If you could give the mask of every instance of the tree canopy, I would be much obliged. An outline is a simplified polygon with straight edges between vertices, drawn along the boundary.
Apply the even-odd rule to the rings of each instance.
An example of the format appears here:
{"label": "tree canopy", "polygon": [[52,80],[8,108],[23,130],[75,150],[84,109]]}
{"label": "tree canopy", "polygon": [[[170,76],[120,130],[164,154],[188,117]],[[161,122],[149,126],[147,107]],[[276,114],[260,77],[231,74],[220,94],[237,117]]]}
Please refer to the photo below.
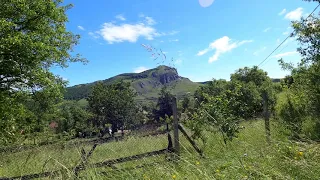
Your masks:
{"label": "tree canopy", "polygon": [[[78,55],[74,55],[73,48],[77,44],[80,37],[67,30],[65,24],[68,20],[66,12],[73,5],[62,5],[62,0],[39,1],[31,0],[7,0],[1,2],[0,11],[0,111],[0,127],[5,130],[0,135],[6,139],[13,136],[16,132],[20,123],[29,121],[30,117],[39,123],[44,120],[44,115],[47,109],[58,101],[62,99],[61,93],[66,83],[62,78],[50,72],[50,68],[57,67],[66,68],[70,62],[87,62]],[[33,99],[37,106],[34,107],[28,106],[21,96],[28,97],[27,99]]]}

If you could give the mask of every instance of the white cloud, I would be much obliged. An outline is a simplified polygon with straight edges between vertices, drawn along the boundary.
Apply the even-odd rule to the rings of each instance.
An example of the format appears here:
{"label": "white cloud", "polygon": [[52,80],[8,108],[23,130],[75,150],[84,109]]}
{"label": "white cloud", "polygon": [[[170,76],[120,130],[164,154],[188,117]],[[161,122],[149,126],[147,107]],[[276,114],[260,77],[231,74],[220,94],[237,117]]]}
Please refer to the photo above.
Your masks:
{"label": "white cloud", "polygon": [[197,53],[198,56],[201,56],[207,53],[210,49],[208,48],[203,50],[202,50]]}
{"label": "white cloud", "polygon": [[280,12],[279,12],[278,16],[279,14],[280,16],[286,13],[287,11],[288,10],[284,9]]}
{"label": "white cloud", "polygon": [[148,25],[152,25],[156,24],[156,21],[151,17],[147,16],[146,15],[145,20]]}
{"label": "white cloud", "polygon": [[209,58],[209,63],[211,63],[217,60],[218,60],[219,56],[232,50],[233,49],[238,47],[246,43],[254,42],[251,40],[246,40],[238,42],[232,42],[232,40],[227,36],[223,36],[225,37],[220,38],[209,44],[209,47],[205,49],[198,52],[197,55],[200,56],[201,56],[212,50],[215,50],[215,52],[213,56]]}
{"label": "white cloud", "polygon": [[97,39],[99,38],[99,33],[89,32],[88,35],[90,35],[92,38]]}
{"label": "white cloud", "polygon": [[115,17],[115,18],[122,21],[125,21],[127,19],[121,14],[120,14]]}
{"label": "white cloud", "polygon": [[287,52],[275,55],[275,56],[272,57],[275,58],[280,58],[288,56],[291,56],[299,53],[297,51],[293,51],[291,52]]}
{"label": "white cloud", "polygon": [[102,28],[100,31],[101,36],[110,44],[112,44],[116,42],[125,42],[123,41],[135,42],[137,41],[139,37],[144,37],[148,40],[153,40],[156,35],[156,29],[150,26],[146,25],[142,23],[134,24],[126,24],[118,25],[111,23],[104,23]]}
{"label": "white cloud", "polygon": [[84,31],[86,29],[84,27],[79,25],[78,27],[77,25],[77,28]]}
{"label": "white cloud", "polygon": [[264,52],[267,48],[268,47],[263,47],[259,49],[252,54],[255,56],[259,56],[260,53]]}
{"label": "white cloud", "polygon": [[285,18],[292,21],[297,20],[299,20],[301,17],[303,13],[303,8],[300,7],[290,12],[285,15]]}
{"label": "white cloud", "polygon": [[272,29],[270,28],[272,27],[267,27],[269,28],[264,29],[263,32],[267,32]]}
{"label": "white cloud", "polygon": [[[107,22],[103,24],[101,29],[97,33],[102,36],[104,40],[105,40],[110,44],[124,42],[126,41],[135,43],[139,38],[143,37],[148,40],[152,40],[156,37],[174,35],[180,32],[178,31],[162,32],[158,32],[153,25],[157,23],[156,22],[152,17],[144,16],[143,14],[144,20],[146,22],[129,23],[121,24],[114,22]],[[164,41],[159,41],[162,42]]]}
{"label": "white cloud", "polygon": [[141,66],[136,68],[132,71],[135,73],[140,73],[149,69],[150,68],[143,67],[145,66]]}

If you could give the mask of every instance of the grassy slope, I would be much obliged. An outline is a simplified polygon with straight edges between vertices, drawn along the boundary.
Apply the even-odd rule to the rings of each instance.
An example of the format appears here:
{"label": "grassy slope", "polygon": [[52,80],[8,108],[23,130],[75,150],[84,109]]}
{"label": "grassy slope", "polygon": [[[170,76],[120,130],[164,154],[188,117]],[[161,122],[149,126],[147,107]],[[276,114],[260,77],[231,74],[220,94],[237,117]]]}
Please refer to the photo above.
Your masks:
{"label": "grassy slope", "polygon": [[[163,86],[160,82],[160,75],[166,74],[166,75],[171,77],[178,76],[176,70],[169,67],[163,66],[159,66],[158,68],[152,69],[139,73],[129,73],[121,74],[111,78],[101,81],[106,84],[109,84],[117,81],[122,80],[126,82],[130,82],[132,87],[139,95],[135,98],[139,102],[146,102],[151,100],[155,100],[157,98],[160,91]],[[193,82],[186,78],[181,78],[171,82],[167,84],[168,88],[172,90],[172,93],[179,97],[189,92],[192,94],[196,91],[195,90],[202,84]],[[96,82],[87,84],[77,85],[72,87],[68,87],[65,93],[65,99],[82,99],[82,103],[84,103],[84,97],[87,97],[91,92],[92,87]]]}
{"label": "grassy slope", "polygon": [[[148,164],[143,168],[136,168],[128,169],[123,171],[110,168],[99,168],[91,169],[81,173],[80,176],[86,179],[104,179],[108,178],[117,179],[223,179],[318,179],[320,172],[320,145],[315,143],[311,144],[291,142],[280,136],[281,132],[273,130],[277,127],[272,126],[273,144],[267,145],[265,141],[263,121],[244,122],[245,129],[241,131],[240,136],[231,143],[226,146],[222,143],[220,136],[215,134],[207,133],[208,140],[205,149],[205,158],[200,158],[186,141],[185,138],[181,137],[182,152],[180,161],[167,161],[164,155],[127,163],[117,164],[117,168],[133,167],[143,164]],[[0,154],[0,176],[14,176],[22,174],[40,172],[42,169],[49,170],[69,167],[77,163],[80,156],[79,151],[80,146],[74,146],[50,145],[37,149],[24,151],[24,152]],[[167,143],[165,135],[157,137],[130,138],[125,141],[106,144],[99,146],[94,153],[91,162],[99,162],[107,159],[121,157],[154,150],[166,147]],[[87,151],[91,147],[83,146]],[[69,177],[67,173],[64,178]],[[301,151],[302,155],[297,154]]]}

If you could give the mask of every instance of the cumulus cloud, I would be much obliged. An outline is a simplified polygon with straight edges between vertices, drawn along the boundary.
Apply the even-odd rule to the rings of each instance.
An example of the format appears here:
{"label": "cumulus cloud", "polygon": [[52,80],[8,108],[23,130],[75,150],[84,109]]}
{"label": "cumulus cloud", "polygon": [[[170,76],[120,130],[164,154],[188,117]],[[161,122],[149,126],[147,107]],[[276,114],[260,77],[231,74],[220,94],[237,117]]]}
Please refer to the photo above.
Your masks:
{"label": "cumulus cloud", "polygon": [[78,27],[77,25],[77,28],[84,31],[86,29],[84,27],[79,25]]}
{"label": "cumulus cloud", "polygon": [[280,12],[279,12],[278,16],[279,14],[280,16],[285,14],[287,11],[288,10],[284,9]]}
{"label": "cumulus cloud", "polygon": [[140,73],[149,69],[150,68],[143,67],[145,66],[139,66],[141,67],[134,68],[133,72],[136,73]]}
{"label": "cumulus cloud", "polygon": [[272,57],[277,58],[282,58],[287,56],[291,56],[299,53],[296,51],[290,51],[292,52],[287,52],[275,55],[275,56]]}
{"label": "cumulus cloud", "polygon": [[101,29],[98,32],[99,35],[110,44],[124,42],[126,41],[134,43],[135,41],[136,43],[139,38],[144,38],[148,40],[152,40],[156,37],[174,35],[178,33],[178,31],[162,32],[158,32],[153,25],[157,23],[156,22],[153,18],[147,16],[143,16],[144,18],[144,22],[130,23],[121,24],[114,22],[107,22],[103,24]]}
{"label": "cumulus cloud", "polygon": [[285,18],[292,21],[297,20],[299,20],[302,16],[303,12],[303,8],[300,7],[292,11],[287,13],[285,16]]}
{"label": "cumulus cloud", "polygon": [[224,37],[218,39],[209,44],[209,47],[205,49],[198,52],[197,55],[200,56],[201,56],[212,50],[216,50],[215,51],[214,55],[209,58],[209,63],[211,63],[217,60],[218,60],[219,56],[232,50],[233,49],[238,47],[246,43],[249,43],[254,41],[252,40],[245,40],[238,42],[233,42],[228,36],[224,36]]}
{"label": "cumulus cloud", "polygon": [[121,14],[120,14],[115,17],[115,18],[122,21],[125,21],[127,19]]}
{"label": "cumulus cloud", "polygon": [[125,42],[123,41],[135,42],[137,41],[139,37],[145,37],[145,39],[149,40],[153,40],[155,35],[156,31],[153,27],[146,25],[142,23],[134,24],[126,24],[118,25],[111,23],[104,23],[101,30],[100,31],[101,36],[110,44],[112,44],[116,42]]}

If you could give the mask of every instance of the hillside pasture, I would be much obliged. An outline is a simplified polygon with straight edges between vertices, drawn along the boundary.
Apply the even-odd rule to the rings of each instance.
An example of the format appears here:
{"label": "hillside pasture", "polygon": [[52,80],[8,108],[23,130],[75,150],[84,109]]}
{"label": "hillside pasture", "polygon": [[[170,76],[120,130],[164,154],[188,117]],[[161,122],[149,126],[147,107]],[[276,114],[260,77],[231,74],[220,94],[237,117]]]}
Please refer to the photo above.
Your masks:
{"label": "hillside pasture", "polygon": [[[180,156],[169,154],[155,156],[118,164],[110,167],[90,168],[80,172],[79,177],[86,179],[104,179],[108,178],[125,179],[315,179],[319,178],[320,170],[320,157],[318,152],[320,149],[320,145],[313,142],[292,142],[285,138],[282,132],[278,131],[272,131],[278,126],[273,120],[271,129],[272,135],[272,142],[269,146],[265,140],[264,123],[261,119],[242,123],[245,128],[240,133],[238,138],[225,145],[220,135],[207,132],[206,135],[207,140],[206,144],[198,143],[204,150],[204,158],[200,157],[194,150],[184,137],[180,135],[181,151]],[[58,174],[55,178],[73,178],[72,167],[79,163],[81,155],[81,148],[88,152],[92,145],[83,145],[79,146],[75,145],[68,146],[62,143],[58,144],[49,145],[14,153],[4,152],[0,154],[0,173],[1,177],[10,177],[55,170],[64,169],[63,173]],[[106,160],[148,152],[168,147],[166,135],[142,137],[132,136],[122,141],[106,143],[98,146],[89,160],[89,165]]]}

